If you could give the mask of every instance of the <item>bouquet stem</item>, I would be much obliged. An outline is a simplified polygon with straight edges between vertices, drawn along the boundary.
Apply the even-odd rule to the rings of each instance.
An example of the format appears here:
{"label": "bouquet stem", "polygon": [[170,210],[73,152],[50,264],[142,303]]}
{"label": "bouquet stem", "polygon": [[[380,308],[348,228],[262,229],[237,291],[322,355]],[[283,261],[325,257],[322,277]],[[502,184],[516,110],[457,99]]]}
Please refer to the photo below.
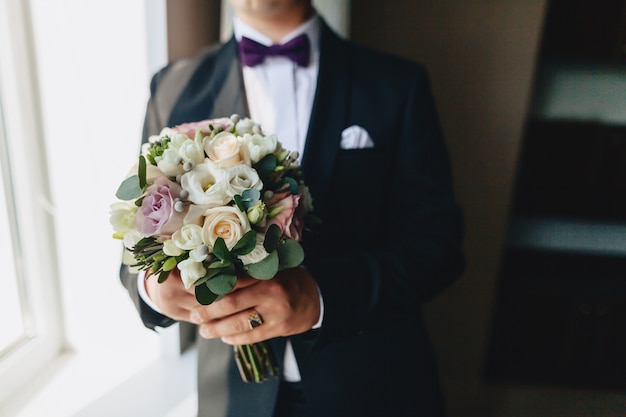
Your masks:
{"label": "bouquet stem", "polygon": [[260,342],[253,344],[233,346],[234,356],[243,381],[248,382],[253,381],[259,383],[267,380],[269,376],[277,377],[278,368],[273,356],[264,342]]}

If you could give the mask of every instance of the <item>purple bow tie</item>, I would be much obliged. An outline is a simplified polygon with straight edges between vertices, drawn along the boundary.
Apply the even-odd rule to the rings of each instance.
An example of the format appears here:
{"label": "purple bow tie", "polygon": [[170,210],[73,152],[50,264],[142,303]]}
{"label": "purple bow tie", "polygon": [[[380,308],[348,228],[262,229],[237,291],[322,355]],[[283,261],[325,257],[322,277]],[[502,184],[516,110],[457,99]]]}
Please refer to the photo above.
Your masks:
{"label": "purple bow tie", "polygon": [[282,45],[276,45],[266,46],[247,38],[243,37],[239,43],[239,52],[242,63],[246,66],[255,66],[263,62],[266,57],[273,56],[282,56],[290,59],[297,64],[304,67],[308,65],[310,58],[310,45],[308,36],[302,34]]}

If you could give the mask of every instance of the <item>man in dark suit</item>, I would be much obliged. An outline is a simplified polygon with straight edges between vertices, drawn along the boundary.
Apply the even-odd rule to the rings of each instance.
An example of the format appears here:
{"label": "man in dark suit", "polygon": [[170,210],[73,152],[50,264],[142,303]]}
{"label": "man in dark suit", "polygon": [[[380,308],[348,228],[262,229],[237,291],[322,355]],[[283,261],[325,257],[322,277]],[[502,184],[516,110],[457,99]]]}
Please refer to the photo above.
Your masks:
{"label": "man in dark suit", "polygon": [[[146,327],[168,326],[176,321],[197,324],[199,416],[303,416],[318,417],[443,416],[443,408],[435,360],[422,322],[420,305],[450,285],[463,271],[464,261],[461,251],[462,216],[453,196],[448,158],[425,70],[420,65],[365,49],[338,37],[315,12],[310,0],[231,0],[235,13],[235,35],[229,42],[211,48],[195,57],[168,65],[153,78],[143,140],[168,126],[237,114],[261,120],[265,131],[277,132],[280,141],[302,152],[301,164],[322,224],[314,233],[304,234],[305,265],[282,273],[267,282],[241,276],[235,291],[209,306],[201,306],[175,275],[160,285],[152,277],[144,281],[122,269],[122,280],[133,297]],[[241,382],[230,345],[250,344],[268,339],[280,364],[279,377],[259,384]],[[259,59],[258,46],[247,38],[266,45],[273,43],[293,45],[303,39],[308,49],[304,59],[297,62],[277,55],[279,47],[271,47],[272,57]],[[264,324],[253,328],[249,324],[249,312],[258,311]],[[245,55],[251,47],[256,56]]]}

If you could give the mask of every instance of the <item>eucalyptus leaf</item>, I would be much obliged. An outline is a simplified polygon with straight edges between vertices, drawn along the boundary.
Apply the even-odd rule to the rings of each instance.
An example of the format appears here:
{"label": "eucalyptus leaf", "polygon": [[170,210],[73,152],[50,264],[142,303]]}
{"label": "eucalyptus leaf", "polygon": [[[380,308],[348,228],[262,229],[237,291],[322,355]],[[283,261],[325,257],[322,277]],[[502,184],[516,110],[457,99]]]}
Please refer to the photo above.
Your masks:
{"label": "eucalyptus leaf", "polygon": [[222,261],[220,260],[215,261],[210,263],[207,268],[211,270],[217,270],[218,272],[227,268],[234,270],[234,266],[230,260],[227,259]]}
{"label": "eucalyptus leaf", "polygon": [[298,193],[298,184],[296,180],[290,177],[284,177],[283,180],[283,186],[288,184],[288,189],[292,194],[297,195]]}
{"label": "eucalyptus leaf", "polygon": [[236,205],[241,212],[246,212],[246,208],[247,208],[242,196],[240,195],[234,195],[233,200],[235,201]]}
{"label": "eucalyptus leaf", "polygon": [[214,293],[218,295],[222,295],[227,294],[234,288],[237,282],[237,278],[236,275],[226,274],[218,274],[206,282],[206,286]]}
{"label": "eucalyptus leaf", "polygon": [[139,177],[136,174],[127,178],[121,183],[116,192],[116,197],[121,200],[127,201],[135,199],[139,197],[143,194],[142,188],[140,185]]}
{"label": "eucalyptus leaf", "polygon": [[304,258],[304,251],[301,245],[297,241],[290,239],[284,240],[284,242],[277,250],[279,257],[279,261],[280,269],[284,269],[293,268],[299,266],[303,262]]}
{"label": "eucalyptus leaf", "polygon": [[219,237],[218,237],[214,245],[213,252],[216,257],[221,260],[223,260],[228,259],[228,258],[230,254],[223,238]]}
{"label": "eucalyptus leaf", "polygon": [[275,250],[278,246],[282,235],[282,232],[279,226],[275,224],[271,224],[268,228],[265,235],[264,244],[263,242],[264,247],[267,252],[271,252]]}
{"label": "eucalyptus leaf", "polygon": [[274,172],[277,165],[276,157],[272,154],[268,154],[252,167],[260,174],[258,175],[262,178]]}
{"label": "eucalyptus leaf", "polygon": [[147,174],[146,159],[142,156],[140,156],[139,159],[138,169],[139,185],[142,190],[146,185],[147,183]]}
{"label": "eucalyptus leaf", "polygon": [[213,293],[206,285],[195,286],[195,293],[196,299],[200,304],[205,305],[209,305],[217,299],[218,295]]}
{"label": "eucalyptus leaf", "polygon": [[279,265],[279,259],[277,251],[273,251],[265,258],[263,260],[253,264],[246,265],[246,269],[249,275],[255,278],[263,280],[267,280],[273,278],[278,271]]}
{"label": "eucalyptus leaf", "polygon": [[221,272],[220,269],[208,269],[207,267],[207,273],[203,276],[205,277],[200,278],[193,283],[197,286],[203,284],[210,279]]}
{"label": "eucalyptus leaf", "polygon": [[255,248],[256,244],[256,232],[253,230],[251,230],[246,233],[242,237],[234,246],[231,253],[235,255],[245,255],[251,252]]}
{"label": "eucalyptus leaf", "polygon": [[252,207],[260,200],[261,196],[261,194],[259,190],[253,189],[245,189],[242,194],[243,202],[246,208],[248,208]]}

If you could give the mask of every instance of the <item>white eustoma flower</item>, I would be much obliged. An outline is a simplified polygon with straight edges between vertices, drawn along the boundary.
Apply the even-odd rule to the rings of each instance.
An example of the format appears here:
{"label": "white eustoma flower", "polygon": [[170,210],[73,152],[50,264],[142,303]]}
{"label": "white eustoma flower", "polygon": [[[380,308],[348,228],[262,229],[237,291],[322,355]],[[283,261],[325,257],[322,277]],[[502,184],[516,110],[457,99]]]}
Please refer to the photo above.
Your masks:
{"label": "white eustoma flower", "polygon": [[133,249],[139,240],[140,240],[144,237],[139,231],[135,230],[132,230],[125,233],[123,240],[124,247],[128,249]]}
{"label": "white eustoma flower", "polygon": [[217,166],[211,161],[207,159],[201,164],[197,165],[190,171],[181,176],[181,185],[183,189],[189,193],[188,199],[195,204],[210,207],[219,206],[227,204],[230,199],[226,192],[226,176],[225,171]]}
{"label": "white eustoma flower", "polygon": [[275,134],[264,136],[260,134],[245,134],[242,139],[247,155],[253,164],[258,162],[267,155],[272,153],[276,150],[278,142],[277,137]]}
{"label": "white eustoma flower", "polygon": [[226,176],[226,193],[231,198],[235,195],[241,195],[245,190],[249,189],[262,190],[263,184],[256,170],[244,164],[240,164],[228,168],[225,170]]}
{"label": "white eustoma flower", "polygon": [[204,277],[206,274],[206,269],[201,262],[196,262],[191,259],[187,259],[178,263],[178,267],[180,271],[180,276],[185,288],[189,289],[198,279]]}
{"label": "white eustoma flower", "polygon": [[255,130],[261,131],[260,125],[255,122],[249,118],[243,118],[237,122],[236,127],[235,125],[235,130],[238,136],[243,136],[246,134],[253,134]]}
{"label": "white eustoma flower", "polygon": [[138,207],[134,203],[125,201],[123,202],[119,202],[113,203],[110,207],[110,222],[114,230],[119,233],[125,233],[134,230],[134,223]]}

